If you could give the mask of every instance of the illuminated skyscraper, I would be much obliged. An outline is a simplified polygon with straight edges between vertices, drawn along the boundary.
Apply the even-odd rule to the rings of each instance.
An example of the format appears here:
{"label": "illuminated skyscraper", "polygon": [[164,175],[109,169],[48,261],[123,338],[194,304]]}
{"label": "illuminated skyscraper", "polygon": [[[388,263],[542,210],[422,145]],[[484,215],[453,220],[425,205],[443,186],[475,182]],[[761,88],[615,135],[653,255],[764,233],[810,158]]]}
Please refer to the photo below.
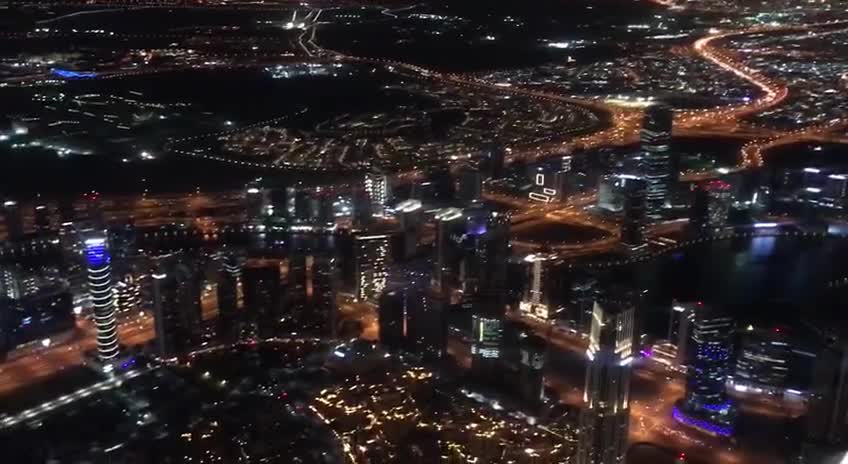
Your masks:
{"label": "illuminated skyscraper", "polygon": [[635,308],[632,301],[609,299],[595,300],[587,354],[588,359],[582,411],[580,415],[580,433],[576,463],[581,464],[619,464],[624,462],[628,439],[629,413],[629,402]]}
{"label": "illuminated skyscraper", "polygon": [[216,293],[219,313],[218,318],[218,327],[217,331],[219,336],[227,340],[233,340],[237,338],[238,315],[239,305],[239,294],[241,282],[242,263],[234,256],[227,256],[222,261],[218,273]]}
{"label": "illuminated skyscraper", "polygon": [[497,377],[498,365],[502,356],[503,330],[503,316],[495,311],[484,311],[477,312],[472,317],[471,364],[472,371],[477,379],[483,381],[493,380]]}
{"label": "illuminated skyscraper", "polygon": [[647,218],[658,219],[663,216],[663,209],[670,203],[673,191],[677,181],[677,169],[672,161],[671,144],[671,139],[673,119],[673,112],[671,108],[665,105],[653,105],[646,109],[641,135],[641,143],[643,154],[643,172],[646,183],[646,204]]}
{"label": "illuminated skyscraper", "polygon": [[527,281],[523,297],[519,305],[520,311],[523,315],[547,321],[554,317],[556,310],[550,306],[550,296],[550,256],[532,254],[524,258],[527,268]]}
{"label": "illuminated skyscraper", "polygon": [[386,234],[375,234],[373,235],[356,235],[354,246],[355,270],[355,294],[357,299],[362,300],[376,301],[382,293],[386,286],[388,275],[388,268],[390,256],[390,236]]}
{"label": "illuminated skyscraper", "polygon": [[706,187],[708,198],[708,223],[710,228],[720,228],[727,225],[728,218],[731,204],[733,200],[732,187],[729,183],[721,180],[714,180],[707,183]]}
{"label": "illuminated skyscraper", "polygon": [[673,416],[679,422],[717,436],[732,436],[735,419],[735,407],[727,396],[725,385],[731,368],[732,340],[735,325],[733,319],[707,306],[700,305],[694,309],[691,326],[691,350],[687,372],[686,397],[674,407]]}
{"label": "illuminated skyscraper", "polygon": [[136,313],[140,310],[141,298],[141,287],[139,279],[131,274],[127,274],[121,279],[117,281],[116,288],[116,305],[118,313]]}
{"label": "illuminated skyscraper", "polygon": [[784,330],[776,328],[772,330],[759,330],[746,332],[742,338],[742,345],[737,357],[735,369],[733,375],[733,387],[738,391],[765,391],[780,395],[784,393],[788,376],[791,352],[791,346]]}
{"label": "illuminated skyscraper", "polygon": [[370,203],[371,210],[371,214],[376,217],[385,217],[386,209],[391,199],[391,192],[388,177],[384,174],[380,172],[370,172],[365,175],[364,188]]}
{"label": "illuminated skyscraper", "polygon": [[88,268],[88,286],[91,299],[94,309],[94,318],[96,330],[97,348],[100,359],[106,361],[117,357],[119,352],[115,304],[115,296],[111,278],[111,259],[108,249],[106,232],[102,231],[95,231],[84,242]]}

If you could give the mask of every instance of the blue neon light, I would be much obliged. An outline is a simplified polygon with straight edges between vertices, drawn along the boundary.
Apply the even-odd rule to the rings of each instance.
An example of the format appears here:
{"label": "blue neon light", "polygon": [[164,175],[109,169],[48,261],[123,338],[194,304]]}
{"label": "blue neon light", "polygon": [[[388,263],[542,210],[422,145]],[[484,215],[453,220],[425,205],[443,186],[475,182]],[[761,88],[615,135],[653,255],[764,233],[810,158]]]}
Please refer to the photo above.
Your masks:
{"label": "blue neon light", "polygon": [[693,427],[712,434],[727,437],[731,436],[733,431],[732,427],[728,426],[721,426],[704,420],[693,418],[680,411],[677,406],[673,407],[672,415],[675,420],[685,425]]}
{"label": "blue neon light", "polygon": [[61,69],[53,68],[50,73],[66,79],[84,79],[93,78],[97,77],[97,74],[92,72],[79,72]]}
{"label": "blue neon light", "polygon": [[720,412],[729,410],[731,408],[731,404],[728,402],[723,403],[715,404],[699,404],[698,406],[706,410],[714,412]]}
{"label": "blue neon light", "polygon": [[110,258],[106,249],[105,241],[101,243],[91,244],[87,244],[86,249],[86,255],[88,263],[92,266],[102,266],[110,262]]}

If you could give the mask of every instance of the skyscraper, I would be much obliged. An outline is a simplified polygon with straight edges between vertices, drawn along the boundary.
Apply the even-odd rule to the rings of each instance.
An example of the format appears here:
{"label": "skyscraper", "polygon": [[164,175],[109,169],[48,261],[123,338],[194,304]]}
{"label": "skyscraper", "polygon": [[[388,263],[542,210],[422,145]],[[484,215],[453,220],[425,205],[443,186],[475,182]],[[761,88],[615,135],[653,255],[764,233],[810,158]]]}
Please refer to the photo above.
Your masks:
{"label": "skyscraper", "polygon": [[51,228],[49,212],[48,206],[45,203],[41,202],[35,206],[34,211],[34,221],[35,231],[39,234],[44,234],[50,232]]}
{"label": "skyscraper", "polygon": [[708,189],[706,183],[693,183],[691,187],[692,193],[692,202],[689,215],[689,223],[693,232],[698,233],[703,232],[708,226],[710,222],[710,213],[709,209],[710,199]]}
{"label": "skyscraper", "polygon": [[202,277],[190,262],[183,255],[168,255],[157,260],[156,268],[153,274],[153,301],[156,337],[156,346],[159,357],[168,358],[189,350],[200,342],[201,323],[202,319],[201,303]]}
{"label": "skyscraper", "polygon": [[551,306],[550,301],[550,276],[551,256],[536,254],[532,254],[525,257],[524,261],[527,267],[527,281],[523,297],[519,305],[519,309],[522,315],[531,317],[547,321],[554,317],[556,312]]}
{"label": "skyscraper", "polygon": [[395,209],[397,215],[400,222],[402,237],[402,252],[401,254],[404,259],[409,259],[416,253],[418,245],[418,241],[422,226],[423,216],[422,203],[418,200],[407,200],[398,204]]}
{"label": "skyscraper", "polygon": [[691,344],[692,352],[689,356],[689,365],[687,373],[685,398],[674,407],[673,418],[679,422],[717,436],[732,436],[735,419],[735,407],[728,397],[725,385],[731,368],[732,340],[734,329],[734,320],[709,306],[701,305],[694,309],[691,327]]}
{"label": "skyscraper", "polygon": [[383,172],[370,172],[365,175],[364,188],[366,194],[370,202],[371,210],[372,215],[378,217],[385,217],[386,209],[391,199],[391,192],[388,178]]}
{"label": "skyscraper", "polygon": [[24,233],[22,214],[19,204],[15,201],[8,200],[3,203],[3,217],[7,233],[8,240],[15,241],[23,239]]}
{"label": "skyscraper", "polygon": [[136,313],[139,311],[141,302],[141,287],[139,279],[132,274],[126,274],[123,278],[117,281],[116,286],[116,305],[118,313]]}
{"label": "skyscraper", "polygon": [[783,394],[789,373],[791,350],[789,339],[783,329],[776,328],[771,330],[756,330],[746,332],[742,338],[742,345],[737,357],[735,369],[733,373],[733,387],[738,391],[765,391],[775,394]]}
{"label": "skyscraper", "polygon": [[479,307],[472,316],[471,365],[472,372],[477,380],[484,381],[491,381],[496,379],[499,364],[502,357],[503,330],[503,315],[498,313],[497,308]]}
{"label": "skyscraper", "polygon": [[280,263],[275,260],[258,260],[248,264],[242,271],[242,278],[244,305],[249,318],[256,322],[260,336],[264,337],[274,335],[283,315],[283,297],[281,283]]}
{"label": "skyscraper", "polygon": [[729,183],[721,180],[714,180],[707,183],[706,187],[708,198],[708,223],[710,228],[720,228],[726,226],[728,220],[730,208],[733,198],[732,187]]}
{"label": "skyscraper", "polygon": [[581,434],[578,441],[577,464],[623,464],[627,447],[629,419],[629,401],[635,308],[632,301],[605,298],[596,300],[593,309],[593,317],[587,353],[589,359],[587,369],[584,393],[584,402],[580,417]]}
{"label": "skyscraper", "polygon": [[480,201],[482,197],[483,181],[483,175],[480,170],[472,166],[464,165],[459,172],[459,185],[458,194],[459,200],[465,204]]}
{"label": "skyscraper", "polygon": [[652,105],[646,109],[641,135],[641,145],[643,153],[642,169],[646,184],[646,209],[647,217],[654,219],[660,219],[663,215],[663,209],[670,203],[673,191],[676,185],[678,175],[671,151],[671,139],[673,119],[673,110],[667,105]]}
{"label": "skyscraper", "polygon": [[425,359],[432,360],[440,359],[446,351],[447,335],[446,302],[442,297],[427,289],[414,286],[407,288],[392,289],[381,294],[378,310],[380,342],[388,349],[413,353]]}
{"label": "skyscraper", "polygon": [[339,284],[339,280],[337,268],[337,261],[333,255],[320,255],[312,257],[311,274],[311,294],[309,307],[314,320],[323,328],[324,335],[336,336],[338,318],[336,300]]}
{"label": "skyscraper", "polygon": [[811,389],[810,407],[807,417],[807,439],[816,445],[832,445],[843,446],[848,444],[848,346],[843,340],[830,340],[816,358]]}
{"label": "skyscraper", "polygon": [[111,277],[111,258],[108,250],[107,237],[105,231],[94,231],[84,240],[86,258],[88,269],[88,287],[94,309],[94,316],[96,331],[97,347],[99,358],[104,361],[110,360],[118,356],[119,349],[118,342],[114,292]]}
{"label": "skyscraper", "polygon": [[228,340],[233,340],[237,338],[238,315],[239,305],[239,293],[241,282],[242,265],[236,257],[232,256],[227,256],[222,260],[217,276],[217,288],[216,288],[218,308],[218,336]]}
{"label": "skyscraper", "polygon": [[406,297],[403,289],[396,289],[384,292],[380,297],[378,308],[379,330],[379,337],[380,343],[388,349],[394,351],[398,351],[404,349],[406,345],[406,339],[408,331],[408,315],[406,309]]}
{"label": "skyscraper", "polygon": [[546,345],[543,339],[535,335],[522,332],[519,336],[519,374],[518,382],[520,394],[523,400],[531,403],[535,403],[542,400],[544,396],[544,370],[546,359]]}
{"label": "skyscraper", "polygon": [[439,292],[445,292],[450,285],[455,284],[456,277],[456,269],[459,260],[459,256],[456,236],[464,234],[464,225],[462,210],[455,208],[445,208],[437,212],[434,218],[436,223],[436,234],[434,248],[434,267],[431,279],[431,286]]}
{"label": "skyscraper", "polygon": [[621,229],[621,240],[622,244],[631,249],[637,249],[645,246],[644,237],[644,233],[646,205],[646,184],[642,179],[631,176],[620,176],[623,188],[624,195],[623,218]]}
{"label": "skyscraper", "polygon": [[388,268],[390,256],[390,236],[386,234],[375,234],[371,235],[357,234],[355,238],[354,248],[355,270],[355,294],[357,299],[375,301],[379,298],[386,286],[388,275]]}

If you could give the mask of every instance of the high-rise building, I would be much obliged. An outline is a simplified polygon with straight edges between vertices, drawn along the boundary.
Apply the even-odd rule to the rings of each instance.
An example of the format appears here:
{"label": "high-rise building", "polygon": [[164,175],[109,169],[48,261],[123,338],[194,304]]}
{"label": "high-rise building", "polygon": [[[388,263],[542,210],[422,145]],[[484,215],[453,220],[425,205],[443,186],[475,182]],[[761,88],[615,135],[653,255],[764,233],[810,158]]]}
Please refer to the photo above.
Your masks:
{"label": "high-rise building", "polygon": [[426,360],[440,360],[447,351],[447,311],[449,302],[443,295],[433,292],[432,289],[411,288],[406,290],[406,305],[409,321],[408,333],[409,343],[409,350]]}
{"label": "high-rise building", "polygon": [[531,254],[524,258],[527,268],[527,281],[523,297],[519,305],[519,309],[522,315],[546,321],[556,317],[556,308],[552,308],[550,295],[551,281],[550,269],[551,263],[551,257],[546,255],[536,254]]}
{"label": "high-rise building", "polygon": [[273,260],[258,260],[247,264],[242,271],[242,282],[244,306],[248,317],[256,323],[261,336],[271,336],[275,334],[280,321],[283,316],[283,296],[281,282],[280,262]]}
{"label": "high-rise building", "polygon": [[22,287],[22,277],[20,269],[16,267],[6,265],[1,267],[0,268],[0,297],[3,297],[15,300],[22,298],[24,294],[24,291]]}
{"label": "high-rise building", "polygon": [[115,298],[111,275],[111,259],[108,248],[106,232],[102,231],[94,231],[84,240],[86,258],[88,269],[88,287],[91,300],[94,310],[94,318],[96,331],[97,347],[99,358],[104,361],[110,360],[118,356],[119,351],[115,302]]}
{"label": "high-rise building", "polygon": [[378,172],[370,172],[365,175],[364,188],[366,194],[370,202],[372,216],[381,217],[385,216],[387,207],[391,199],[391,190],[388,178],[384,173]]}
{"label": "high-rise building", "polygon": [[465,204],[479,201],[482,199],[483,183],[483,175],[481,171],[475,167],[466,165],[461,168],[459,172],[459,180],[458,199]]}
{"label": "high-rise building", "polygon": [[156,268],[152,275],[153,283],[153,308],[156,337],[155,345],[159,356],[169,358],[189,350],[200,342],[202,315],[201,301],[202,283],[202,276],[184,255],[168,255],[157,259]]}
{"label": "high-rise building", "polygon": [[593,317],[587,353],[588,361],[582,410],[580,416],[580,436],[578,440],[577,464],[619,464],[624,462],[628,438],[631,365],[633,358],[633,339],[635,308],[631,301],[606,298],[596,300],[593,310]]}
{"label": "high-rise building", "polygon": [[17,347],[38,341],[47,344],[51,343],[51,338],[70,333],[75,327],[72,297],[67,288],[62,285],[49,285],[41,288],[32,294],[15,299],[0,295],[0,359],[5,352]]}
{"label": "high-rise building", "polygon": [[589,334],[591,329],[594,302],[598,294],[598,281],[593,275],[583,274],[573,276],[570,284],[568,301],[572,315],[571,316],[580,332],[584,334]]}
{"label": "high-rise building", "polygon": [[806,424],[808,440],[817,445],[827,445],[844,447],[848,442],[848,346],[843,340],[830,340],[818,355],[815,362],[810,401],[810,405]]}
{"label": "high-rise building", "polygon": [[116,309],[119,314],[135,314],[140,310],[141,304],[141,289],[140,280],[134,274],[128,274],[116,282],[115,286],[116,292]]}
{"label": "high-rise building", "polygon": [[[256,183],[251,183],[247,188],[245,194],[245,200],[246,212],[248,221],[254,224],[260,223],[268,214],[268,206],[270,202],[268,198],[268,193],[264,190]],[[273,214],[273,209],[270,210]]]}
{"label": "high-rise building", "polygon": [[709,199],[708,204],[708,223],[710,228],[718,228],[725,227],[727,224],[731,204],[733,200],[732,185],[722,180],[714,180],[708,182],[706,185],[707,194]]}
{"label": "high-rise building", "polygon": [[217,295],[219,313],[219,317],[231,319],[235,318],[237,314],[239,305],[238,296],[241,283],[242,264],[235,256],[227,256],[222,260],[218,274]]}
{"label": "high-rise building", "polygon": [[4,201],[2,211],[8,240],[17,241],[24,238],[24,232],[22,214],[19,204],[15,201]]}
{"label": "high-rise building", "polygon": [[318,255],[311,258],[311,284],[310,309],[317,324],[327,330],[322,330],[325,335],[336,336],[338,325],[338,309],[336,305],[336,300],[339,284],[339,279],[337,267],[337,261],[333,255]]}
{"label": "high-rise building", "polygon": [[541,401],[544,397],[544,370],[547,351],[545,341],[541,338],[532,334],[522,332],[519,336],[519,369],[518,382],[520,394],[523,400],[530,403],[535,403]]}
{"label": "high-rise building", "polygon": [[687,363],[689,358],[690,332],[695,310],[703,305],[701,302],[691,303],[685,303],[673,302],[671,309],[670,314],[667,340],[675,347],[675,365],[680,368]]}
{"label": "high-rise building", "polygon": [[227,256],[222,261],[218,273],[217,286],[216,290],[218,306],[218,335],[226,339],[233,339],[237,338],[238,314],[239,308],[239,296],[241,281],[242,263],[234,256]]}
{"label": "high-rise building", "polygon": [[390,350],[411,352],[425,359],[433,360],[440,359],[446,351],[447,337],[446,300],[428,289],[413,287],[389,290],[381,295],[378,310],[380,343]]}
{"label": "high-rise building", "polygon": [[38,234],[42,235],[51,231],[52,229],[50,221],[49,209],[46,203],[40,202],[34,207],[34,222],[35,230]]}
{"label": "high-rise building", "polygon": [[376,301],[385,289],[388,277],[388,269],[390,257],[390,234],[356,234],[354,248],[355,270],[355,295],[358,300]]}
{"label": "high-rise building", "polygon": [[498,146],[492,146],[484,150],[483,155],[482,163],[486,170],[488,177],[496,179],[503,178],[505,175],[505,160],[506,154],[504,149]]}
{"label": "high-rise building", "polygon": [[471,365],[472,373],[479,381],[490,381],[495,379],[498,374],[499,364],[502,360],[503,326],[503,314],[499,314],[497,310],[487,310],[490,308],[478,308],[477,312],[472,315]]}
{"label": "high-rise building", "polygon": [[699,233],[707,229],[710,223],[710,212],[709,208],[710,202],[710,197],[706,183],[693,183],[691,186],[692,195],[691,204],[689,215],[689,222],[692,232]]}
{"label": "high-rise building", "polygon": [[510,253],[509,235],[510,229],[510,216],[502,213],[483,210],[478,218],[471,213],[461,245],[461,250],[459,280],[463,291],[465,295],[486,294],[489,298],[495,294],[506,294],[507,263]]}
{"label": "high-rise building", "polygon": [[437,212],[434,218],[436,223],[436,234],[434,248],[434,267],[431,279],[431,284],[433,288],[440,292],[446,291],[448,287],[455,284],[457,277],[456,273],[459,260],[458,243],[457,236],[463,235],[465,225],[462,210],[455,208],[445,208]]}
{"label": "high-rise building", "polygon": [[640,178],[629,176],[620,176],[623,187],[624,196],[623,215],[623,219],[621,227],[621,243],[631,249],[638,249],[645,245],[644,237],[646,194],[645,182]]}
{"label": "high-rise building", "polygon": [[728,398],[725,385],[730,372],[733,351],[732,340],[735,325],[733,319],[708,306],[702,305],[694,309],[691,325],[691,352],[688,357],[689,361],[687,373],[685,398],[674,407],[673,416],[679,422],[717,436],[732,436],[735,419],[735,406]]}
{"label": "high-rise building", "polygon": [[414,256],[417,250],[419,238],[423,224],[423,213],[421,200],[407,200],[398,204],[395,208],[395,212],[399,219],[402,236],[402,248],[401,255],[403,259],[409,259]]}
{"label": "high-rise building", "polygon": [[378,308],[379,330],[379,339],[381,344],[390,350],[397,351],[402,350],[406,347],[406,343],[408,332],[408,314],[406,308],[406,295],[404,289],[394,289],[383,293],[380,297]]}
{"label": "high-rise building", "polygon": [[732,381],[734,389],[742,391],[765,392],[782,395],[785,390],[788,376],[792,349],[785,330],[778,328],[771,330],[756,330],[746,332],[742,338],[742,344],[737,359]]}
{"label": "high-rise building", "polygon": [[678,175],[678,171],[673,160],[674,156],[671,151],[671,139],[673,120],[673,110],[667,105],[652,105],[646,109],[641,135],[641,146],[643,154],[642,164],[643,176],[646,183],[646,213],[648,218],[655,219],[662,218],[664,209],[670,204]]}

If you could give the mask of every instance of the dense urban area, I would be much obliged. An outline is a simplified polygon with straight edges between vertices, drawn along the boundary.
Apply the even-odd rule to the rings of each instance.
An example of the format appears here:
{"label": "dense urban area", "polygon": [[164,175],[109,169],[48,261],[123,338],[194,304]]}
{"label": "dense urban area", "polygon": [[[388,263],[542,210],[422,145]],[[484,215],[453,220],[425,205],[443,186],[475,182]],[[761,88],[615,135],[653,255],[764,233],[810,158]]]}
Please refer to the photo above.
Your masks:
{"label": "dense urban area", "polygon": [[848,3],[841,0],[540,0],[477,2],[450,0],[1,0],[0,5],[0,455],[6,463],[384,464],[848,464],[848,213]]}

